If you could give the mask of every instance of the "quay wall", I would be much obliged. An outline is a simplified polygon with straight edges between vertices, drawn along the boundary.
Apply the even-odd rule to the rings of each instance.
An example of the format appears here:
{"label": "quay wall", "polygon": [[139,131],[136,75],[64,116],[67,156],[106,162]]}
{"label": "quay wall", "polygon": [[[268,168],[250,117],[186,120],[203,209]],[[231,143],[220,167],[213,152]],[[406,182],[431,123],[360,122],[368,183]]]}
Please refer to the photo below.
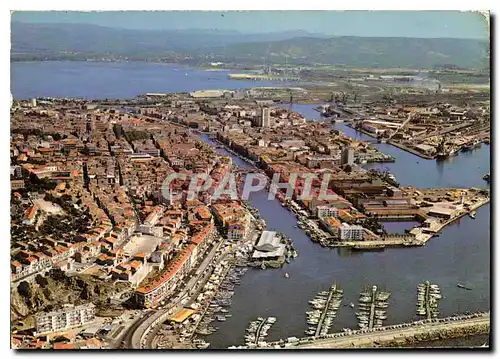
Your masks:
{"label": "quay wall", "polygon": [[[394,141],[394,140],[390,140],[386,143],[392,145],[401,149],[408,152],[425,159],[434,159],[434,157],[432,156],[428,156],[420,152]],[[373,138],[377,139],[377,136],[361,128],[356,128],[350,123],[346,125],[364,134]]]}
{"label": "quay wall", "polygon": [[490,323],[485,323],[483,324],[479,324],[472,326],[467,326],[456,328],[449,328],[438,331],[430,331],[427,333],[416,334],[413,336],[401,338],[397,338],[393,340],[382,341],[377,344],[377,347],[401,347],[412,346],[421,342],[428,342],[436,340],[460,338],[482,334],[488,334],[490,331]]}

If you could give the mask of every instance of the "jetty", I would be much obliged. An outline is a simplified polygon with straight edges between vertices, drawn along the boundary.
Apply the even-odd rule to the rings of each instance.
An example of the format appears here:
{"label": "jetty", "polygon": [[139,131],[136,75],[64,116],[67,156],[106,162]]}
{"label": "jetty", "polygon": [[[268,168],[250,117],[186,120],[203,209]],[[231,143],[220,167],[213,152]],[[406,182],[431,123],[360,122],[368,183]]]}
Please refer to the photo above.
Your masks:
{"label": "jetty", "polygon": [[419,315],[426,316],[427,319],[435,318],[439,315],[438,306],[438,302],[441,298],[440,290],[438,285],[432,284],[428,281],[418,285],[417,290],[417,314]]}
{"label": "jetty", "polygon": [[250,347],[265,346],[265,338],[268,334],[267,332],[276,321],[276,317],[272,317],[264,318],[260,317],[255,321],[250,322],[249,327],[246,329],[247,333],[245,336],[246,345]]}
{"label": "jetty", "polygon": [[381,291],[374,285],[371,289],[371,291],[367,291],[360,293],[357,316],[358,320],[358,325],[360,329],[366,328],[370,329],[380,327],[382,326],[383,320],[387,319],[386,309],[388,306],[387,301],[391,294],[390,292]]}
{"label": "jetty", "polygon": [[[343,291],[342,292],[335,282],[330,289],[325,305],[320,317],[315,333],[315,337],[319,336],[322,332],[326,333],[329,329],[331,325],[331,321],[336,315],[342,299]],[[324,320],[328,318],[328,321]]]}

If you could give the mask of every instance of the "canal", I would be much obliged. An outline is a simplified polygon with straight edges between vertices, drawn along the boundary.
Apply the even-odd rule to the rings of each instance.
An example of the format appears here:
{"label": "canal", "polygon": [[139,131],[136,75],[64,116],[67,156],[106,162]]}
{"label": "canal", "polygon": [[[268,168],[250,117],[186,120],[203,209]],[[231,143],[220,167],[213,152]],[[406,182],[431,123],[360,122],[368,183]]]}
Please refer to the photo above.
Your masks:
{"label": "canal", "polygon": [[[220,329],[207,338],[213,348],[226,348],[231,345],[244,345],[245,329],[249,322],[260,316],[273,316],[278,318],[269,333],[268,340],[275,340],[292,336],[303,336],[307,326],[305,313],[308,309],[308,301],[314,297],[318,291],[327,290],[334,280],[344,289],[344,304],[357,303],[359,292],[366,286],[376,285],[393,293],[389,302],[387,325],[415,320],[416,286],[427,279],[440,286],[443,296],[439,306],[442,316],[469,311],[490,310],[490,211],[489,204],[479,209],[475,220],[467,217],[444,229],[439,237],[431,240],[424,247],[387,249],[382,252],[352,252],[347,249],[328,249],[313,243],[301,229],[296,228],[296,217],[277,201],[269,201],[265,192],[252,193],[249,200],[267,222],[269,229],[281,231],[291,238],[300,255],[291,263],[279,269],[252,269],[244,275],[240,286],[236,287],[230,312],[232,316],[227,321],[215,324]],[[442,163],[438,166],[435,161],[427,161],[386,144],[375,144],[379,149],[394,156],[397,161],[386,165],[402,185],[422,187],[447,186],[470,187],[485,187],[486,183],[481,179],[481,175],[489,171],[489,148],[485,146],[469,154],[461,154],[452,161]],[[339,331],[343,328],[356,328],[355,309],[342,305],[330,331]],[[292,108],[308,118],[319,118],[318,114],[310,104]],[[399,233],[411,227],[414,223],[386,223],[386,228]],[[342,124],[336,126],[350,137],[365,138],[352,129]],[[235,165],[248,169],[251,165],[232,155]],[[456,287],[457,282],[466,282],[474,288],[469,291]],[[231,155],[223,149],[217,149],[222,154]]]}

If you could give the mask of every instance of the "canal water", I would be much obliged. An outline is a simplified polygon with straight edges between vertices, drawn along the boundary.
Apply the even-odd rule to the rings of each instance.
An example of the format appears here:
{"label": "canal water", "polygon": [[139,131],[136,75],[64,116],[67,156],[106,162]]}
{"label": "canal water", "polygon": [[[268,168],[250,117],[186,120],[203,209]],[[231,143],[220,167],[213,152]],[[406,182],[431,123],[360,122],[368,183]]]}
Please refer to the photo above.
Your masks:
{"label": "canal water", "polygon": [[[490,211],[489,204],[479,209],[475,220],[466,216],[443,230],[440,236],[429,241],[424,247],[387,249],[382,252],[353,252],[347,249],[328,249],[313,243],[301,229],[296,228],[296,217],[277,201],[268,201],[266,192],[257,192],[250,197],[250,203],[258,209],[268,224],[269,229],[281,231],[291,238],[300,255],[291,263],[280,269],[251,269],[242,279],[242,284],[236,288],[231,309],[232,317],[225,322],[215,324],[221,329],[207,338],[214,348],[227,348],[227,346],[244,344],[245,329],[250,321],[260,316],[274,316],[278,319],[269,332],[268,340],[276,340],[292,336],[303,336],[307,327],[305,311],[310,310],[308,303],[318,291],[325,290],[335,281],[344,289],[344,304],[357,303],[359,292],[366,286],[376,285],[393,293],[389,301],[387,325],[415,320],[416,285],[428,279],[441,287],[443,297],[439,305],[442,317],[457,313],[490,310]],[[397,162],[385,164],[402,185],[421,187],[453,186],[460,187],[487,187],[480,175],[489,171],[489,149],[486,145],[470,154],[459,154],[454,160],[436,165],[436,161],[427,161],[387,144],[375,144],[379,149],[394,156]],[[330,331],[338,331],[344,328],[356,328],[355,309],[343,305]],[[417,222],[385,222],[387,231],[399,233],[417,224]],[[313,105],[294,105],[293,109],[310,119],[320,118]],[[351,137],[368,138],[343,124],[336,124],[338,128]],[[234,163],[243,168],[252,168],[249,164],[237,157],[233,156]],[[464,282],[475,288],[470,291],[456,287],[457,282]],[[220,153],[230,155],[222,149],[218,149]],[[290,274],[288,279],[284,277],[285,273]]]}
{"label": "canal water", "polygon": [[[345,250],[324,248],[312,242],[301,229],[296,228],[295,216],[276,201],[268,201],[266,192],[257,192],[249,200],[260,212],[270,228],[284,232],[292,239],[300,254],[292,263],[280,269],[250,270],[243,276],[241,285],[236,287],[231,310],[232,317],[218,324],[220,330],[207,338],[214,348],[226,348],[231,345],[244,343],[245,329],[249,321],[261,316],[276,316],[277,321],[269,332],[269,340],[303,335],[306,328],[305,311],[309,310],[308,302],[318,291],[325,290],[335,281],[344,288],[344,303],[357,303],[358,293],[366,286],[377,285],[392,292],[389,303],[387,324],[413,320],[416,297],[416,285],[426,280],[440,284],[444,297],[440,302],[441,316],[467,311],[490,310],[490,206],[486,205],[479,209],[475,220],[465,217],[443,230],[440,237],[431,239],[426,246],[419,248],[388,249],[382,252],[370,252],[356,253]],[[227,80],[228,71],[212,72],[175,65],[143,63],[36,62],[11,63],[11,91],[14,97],[20,99],[42,96],[127,99],[148,92],[178,92],[205,89],[231,89],[262,86],[279,86],[279,83]],[[465,187],[487,187],[480,175],[489,171],[489,147],[484,146],[470,153],[462,153],[446,162],[427,161],[386,144],[375,144],[382,151],[396,157],[395,163],[367,165],[377,168],[388,168],[402,185],[422,187],[448,186]],[[355,309],[342,306],[331,330],[356,327]],[[320,118],[313,105],[293,105],[292,108],[310,119]],[[386,228],[392,232],[402,232],[413,223],[386,223]],[[350,137],[368,138],[343,124],[335,125]],[[469,291],[456,288],[457,281],[469,283],[474,289]],[[234,156],[234,163],[249,169],[249,164]],[[283,277],[287,271],[290,278]]]}

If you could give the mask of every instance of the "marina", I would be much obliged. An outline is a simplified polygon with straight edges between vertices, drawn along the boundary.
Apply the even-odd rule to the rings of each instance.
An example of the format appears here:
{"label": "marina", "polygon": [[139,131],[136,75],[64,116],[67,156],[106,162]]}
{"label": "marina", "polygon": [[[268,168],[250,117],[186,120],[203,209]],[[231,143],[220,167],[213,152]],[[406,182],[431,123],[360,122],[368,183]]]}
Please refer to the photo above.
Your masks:
{"label": "marina", "polygon": [[381,327],[383,326],[383,321],[387,319],[387,311],[388,305],[387,301],[392,293],[389,292],[381,291],[374,285],[371,289],[360,293],[358,308],[358,312],[355,313],[358,320],[358,327],[361,329],[367,328],[369,329]]}
{"label": "marina", "polygon": [[[306,218],[299,207],[291,201],[287,203],[279,201],[280,196],[277,196],[278,201],[268,201],[267,200],[267,193],[255,193],[250,197],[249,201],[254,207],[258,208],[261,216],[269,223],[273,223],[273,227],[280,229],[289,236],[294,238],[294,244],[302,254],[306,250],[306,256],[310,255],[312,248],[303,241],[308,234],[303,230],[311,228],[314,222]],[[285,287],[293,287],[297,284],[296,280],[299,280],[304,277],[303,272],[298,272],[297,270],[304,267],[304,257],[299,256],[287,270],[289,277],[290,285],[285,285],[286,281],[282,283],[270,278],[275,276],[270,274],[265,276],[273,282],[273,288],[275,288],[272,292],[274,296],[279,297],[279,302],[283,301],[288,301],[292,298],[283,297],[282,293],[287,290]],[[285,311],[285,313],[280,306],[271,305],[269,308],[269,301],[266,301],[267,304],[256,302],[252,302],[252,305],[257,307],[252,312],[257,311],[260,307],[260,311],[272,309],[273,315],[285,315],[288,321],[296,324],[293,324],[296,329],[292,331],[282,329],[281,326],[276,327],[275,332],[282,334],[279,336],[293,335],[298,332],[297,329],[301,326],[300,321],[300,317],[296,314]],[[225,328],[223,332],[214,334],[210,337],[216,336],[216,338],[211,339],[212,343],[214,340],[218,343],[232,343],[226,338],[231,337],[235,339],[231,342],[233,343],[237,341],[238,335],[232,330],[221,325],[221,328]],[[408,313],[406,306],[398,305],[399,301],[396,305],[396,315],[393,320],[402,320],[400,318],[407,318],[406,320],[410,319],[410,313]],[[346,328],[351,328],[355,325],[350,318],[350,316],[346,313],[337,318],[339,326]],[[365,256],[356,258],[354,255],[347,255],[349,257],[349,263],[345,257],[342,261],[343,265],[349,266],[354,265],[353,261],[358,262]],[[318,245],[318,251],[314,250],[316,256],[322,257],[327,256],[330,258],[330,254],[325,252],[321,252],[323,249]],[[245,168],[249,168],[248,163],[233,158],[236,164]],[[248,310],[249,306],[241,307],[245,301],[245,299],[240,298],[243,302],[236,301],[236,303],[241,310]],[[247,296],[257,288],[253,286],[250,288],[247,284],[244,288]],[[318,268],[313,271],[320,279],[322,276],[322,268]],[[457,227],[445,228],[445,232],[455,233],[457,231]],[[402,178],[407,178],[399,171],[394,171],[400,182]],[[434,242],[433,247],[437,246],[441,247],[446,246],[444,241]],[[260,277],[257,273],[253,271],[246,275],[250,278]],[[346,252],[341,252],[343,248],[337,248],[337,255],[346,256]],[[269,292],[258,291],[258,295],[262,296],[269,297]],[[403,286],[404,288],[406,282],[397,281],[396,286]],[[483,212],[488,210],[488,206],[485,208],[478,208],[477,212]],[[447,309],[446,315],[450,315],[453,310]],[[409,154],[402,151],[398,150],[397,151],[405,156]],[[415,260],[406,258],[405,263],[414,261]],[[432,270],[429,268],[425,271],[432,275]],[[439,261],[432,263],[442,263],[443,258],[440,257]],[[447,308],[452,308],[453,307],[452,303],[448,303]],[[483,217],[479,217],[483,223],[487,218]],[[353,289],[351,285],[349,290],[353,296]],[[278,215],[282,222],[276,222],[277,217]],[[366,270],[364,275],[372,277]],[[253,279],[247,280],[246,283],[252,283]],[[465,238],[462,233],[458,238]],[[306,326],[301,332],[303,333],[307,328]],[[417,179],[422,177],[414,177],[411,179]],[[373,276],[373,280],[377,280],[379,279]],[[219,150],[224,153],[224,148]],[[293,305],[300,305],[298,302]],[[280,275],[282,279],[284,273]],[[224,339],[220,336],[225,335]],[[305,228],[307,224],[309,228]],[[349,275],[353,275],[351,271]],[[305,281],[309,279],[301,279]],[[451,290],[447,287],[447,291]],[[411,301],[411,297],[407,299]],[[391,146],[389,145],[381,145],[384,146]],[[468,257],[463,257],[467,260]],[[313,232],[309,230],[309,233]],[[474,302],[477,304],[480,302]],[[447,235],[449,238],[450,234]],[[327,260],[329,263],[330,259]]]}
{"label": "marina", "polygon": [[276,317],[272,317],[264,318],[260,317],[256,320],[250,322],[248,327],[246,330],[245,341],[246,345],[250,348],[255,347],[266,346],[265,338],[268,336],[268,332],[271,327],[276,321]]}
{"label": "marina", "polygon": [[439,300],[442,298],[439,286],[435,284],[432,284],[428,281],[425,282],[417,286],[417,314],[420,316],[424,316],[428,319],[437,318],[439,314],[438,305]]}
{"label": "marina", "polygon": [[306,312],[307,318],[307,323],[310,327],[304,332],[307,335],[316,337],[322,335],[326,335],[330,329],[340,307],[343,295],[343,291],[335,282],[331,287],[329,291],[325,291],[319,292],[315,298],[309,301],[309,303],[315,310]]}
{"label": "marina", "polygon": [[[210,287],[204,294],[200,294],[198,297],[201,301],[205,299],[207,304],[206,308],[199,322],[197,323],[195,333],[199,335],[208,335],[217,331],[219,327],[211,325],[215,321],[220,322],[224,322],[232,316],[229,312],[229,308],[232,303],[232,298],[234,294],[235,286],[240,285],[240,278],[247,270],[247,268],[229,267],[225,275],[222,276],[222,281],[219,287],[217,288]],[[219,278],[212,276],[211,280],[219,280]]]}

